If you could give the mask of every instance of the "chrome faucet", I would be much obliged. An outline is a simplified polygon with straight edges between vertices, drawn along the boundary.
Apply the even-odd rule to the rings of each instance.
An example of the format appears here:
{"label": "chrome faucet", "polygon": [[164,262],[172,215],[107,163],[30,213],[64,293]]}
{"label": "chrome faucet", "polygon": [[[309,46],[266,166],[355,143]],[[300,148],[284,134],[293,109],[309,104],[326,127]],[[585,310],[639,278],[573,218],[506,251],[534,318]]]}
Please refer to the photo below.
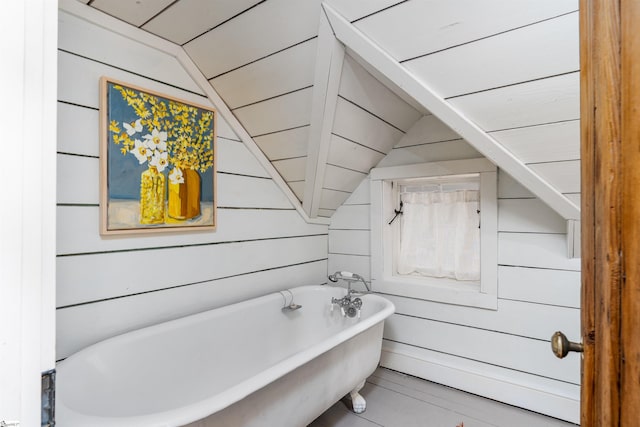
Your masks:
{"label": "chrome faucet", "polygon": [[358,275],[359,274],[343,271],[338,271],[333,274],[328,276],[328,279],[333,282],[337,282],[340,278],[341,279],[347,282],[348,293],[358,293],[357,291],[351,290],[351,283],[358,281],[361,281],[364,285],[367,292],[371,292],[369,286],[362,276]]}
{"label": "chrome faucet", "polygon": [[364,284],[367,293],[371,291],[367,283],[362,276],[352,273],[344,271],[338,271],[333,274],[328,276],[329,280],[336,282],[341,279],[347,282],[347,294],[342,298],[332,298],[331,303],[331,311],[333,311],[335,305],[339,306],[343,317],[348,317],[352,318],[355,317],[360,318],[360,314],[362,305],[363,304],[361,298],[357,297],[352,299],[352,294],[362,294],[366,292],[360,292],[352,289],[351,286],[352,282],[360,281]]}

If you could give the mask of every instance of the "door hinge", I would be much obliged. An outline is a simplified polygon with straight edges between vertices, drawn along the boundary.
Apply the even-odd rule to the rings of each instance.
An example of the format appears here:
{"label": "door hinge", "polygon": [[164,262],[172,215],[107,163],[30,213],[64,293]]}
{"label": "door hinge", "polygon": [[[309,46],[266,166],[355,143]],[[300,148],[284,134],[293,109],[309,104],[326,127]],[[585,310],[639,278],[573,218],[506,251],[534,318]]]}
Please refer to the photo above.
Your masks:
{"label": "door hinge", "polygon": [[42,374],[41,389],[41,427],[55,427],[55,387],[56,373],[54,368],[53,370],[47,371]]}

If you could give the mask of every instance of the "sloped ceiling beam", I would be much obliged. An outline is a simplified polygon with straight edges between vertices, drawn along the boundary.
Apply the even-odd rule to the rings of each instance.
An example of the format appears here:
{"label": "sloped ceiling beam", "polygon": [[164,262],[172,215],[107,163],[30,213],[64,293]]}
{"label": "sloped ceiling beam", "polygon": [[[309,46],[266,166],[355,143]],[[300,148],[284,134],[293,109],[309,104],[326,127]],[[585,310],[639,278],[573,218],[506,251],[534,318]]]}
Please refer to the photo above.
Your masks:
{"label": "sloped ceiling beam", "polygon": [[311,121],[308,146],[303,208],[310,218],[317,217],[331,139],[331,135],[338,95],[345,52],[344,47],[336,38],[330,26],[326,15],[321,13],[320,20],[313,91]]}
{"label": "sloped ceiling beam", "polygon": [[568,220],[579,220],[581,211],[576,205],[533,171],[461,112],[435,93],[432,89],[419,80],[399,63],[326,3],[322,3],[323,8],[328,18],[336,38],[370,67],[376,70],[386,79],[436,116],[487,158],[514,178],[564,218]]}

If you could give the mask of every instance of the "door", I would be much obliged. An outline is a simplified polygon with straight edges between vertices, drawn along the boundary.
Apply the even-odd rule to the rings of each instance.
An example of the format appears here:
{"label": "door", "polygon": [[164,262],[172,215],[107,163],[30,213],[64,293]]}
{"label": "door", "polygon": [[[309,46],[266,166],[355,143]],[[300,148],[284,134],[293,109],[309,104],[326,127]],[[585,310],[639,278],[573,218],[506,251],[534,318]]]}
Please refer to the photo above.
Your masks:
{"label": "door", "polygon": [[0,193],[0,424],[30,426],[41,425],[41,373],[55,367],[55,262],[56,166],[57,2],[48,0],[32,0],[15,2],[3,2],[3,9],[0,15],[0,50],[2,57],[3,102],[0,107],[0,120],[2,131],[3,162],[0,168],[0,181],[2,185]]}
{"label": "door", "polygon": [[640,190],[640,34],[637,29],[640,18],[640,0],[580,0],[581,52],[581,167],[582,189],[582,334],[584,353],[582,368],[581,426],[636,426],[640,416],[640,200],[638,194]]}

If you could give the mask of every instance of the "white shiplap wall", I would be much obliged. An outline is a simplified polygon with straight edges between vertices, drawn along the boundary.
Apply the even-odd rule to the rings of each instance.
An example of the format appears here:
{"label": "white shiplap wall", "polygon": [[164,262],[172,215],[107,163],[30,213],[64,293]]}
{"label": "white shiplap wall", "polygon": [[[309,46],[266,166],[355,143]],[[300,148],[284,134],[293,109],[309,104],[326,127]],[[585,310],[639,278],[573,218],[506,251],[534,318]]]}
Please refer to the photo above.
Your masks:
{"label": "white shiplap wall", "polygon": [[[578,422],[580,371],[579,356],[573,355],[562,361],[555,358],[550,351],[549,338],[557,330],[562,330],[571,337],[578,337],[580,333],[580,260],[566,258],[565,221],[505,173],[499,172],[498,227],[498,311],[444,304],[392,295],[384,295],[396,304],[396,313],[386,322],[382,365],[390,368],[573,422]],[[370,277],[370,214],[368,179],[367,179],[333,215],[329,233],[329,271],[348,270]],[[448,130],[434,116],[425,116],[379,164],[385,166],[478,157],[478,153]]]}
{"label": "white shiplap wall", "polygon": [[407,73],[430,89],[445,102],[509,150],[532,171],[573,202],[579,202],[580,180],[577,171],[579,167],[579,59],[578,0],[524,0],[516,5],[495,0],[476,2],[465,0],[453,0],[445,2],[420,1],[388,2],[386,8],[373,12],[357,1],[326,1],[348,19],[363,35],[401,65]]}
{"label": "white shiplap wall", "polygon": [[[558,329],[574,337],[579,336],[579,293],[580,275],[578,262],[566,258],[564,221],[537,199],[532,197],[505,174],[501,174],[499,201],[499,256],[498,311],[442,304],[391,295],[386,295],[396,306],[396,313],[386,324],[382,364],[387,367],[539,412],[576,422],[579,405],[579,357],[573,355],[562,361],[556,359],[550,352],[549,337]],[[329,235],[329,271],[348,270],[369,276],[370,262],[369,202],[367,185],[363,184],[344,205],[339,208],[332,219]]]}
{"label": "white shiplap wall", "polygon": [[104,238],[98,234],[99,165],[98,95],[99,77],[105,75],[200,104],[211,105],[200,89],[173,57],[61,11],[59,15],[58,150],[57,255],[57,358],[61,359],[90,344],[122,332],[289,287],[324,283],[327,269],[327,226],[307,224],[257,161],[220,116],[218,122],[218,231]]}
{"label": "white shiplap wall", "polygon": [[[574,0],[527,0],[516,5],[494,0],[475,2],[466,0],[387,2],[387,8],[371,13],[357,2],[327,1],[409,72],[518,157],[525,164],[573,201],[579,201],[579,125],[578,2]],[[558,329],[573,337],[580,337],[580,260],[567,258],[565,221],[503,171],[498,172],[498,310],[492,311],[430,302],[393,295],[387,295],[396,305],[397,312],[386,324],[382,364],[387,367],[574,422],[579,422],[580,359],[574,353],[564,360],[555,359],[550,350],[549,337]],[[363,183],[333,215],[329,233],[329,271],[348,270],[370,276],[370,213],[368,183]],[[424,115],[378,165],[386,166],[480,157],[478,152],[434,116]]]}

